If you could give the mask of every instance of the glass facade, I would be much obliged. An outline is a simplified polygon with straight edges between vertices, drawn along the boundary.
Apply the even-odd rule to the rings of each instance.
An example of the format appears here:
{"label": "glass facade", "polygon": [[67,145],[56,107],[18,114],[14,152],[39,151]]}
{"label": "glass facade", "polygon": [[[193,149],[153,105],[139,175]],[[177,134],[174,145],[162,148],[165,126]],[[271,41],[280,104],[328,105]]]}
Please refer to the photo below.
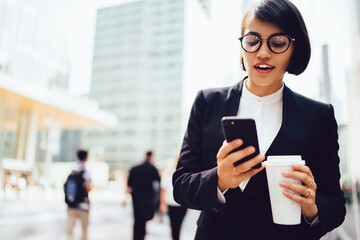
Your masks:
{"label": "glass facade", "polygon": [[135,162],[142,160],[144,152],[149,149],[154,150],[157,163],[161,164],[161,160],[173,159],[179,153],[182,136],[181,127],[181,115],[183,43],[184,0],[149,0],[147,1],[138,1],[111,7],[99,9],[97,16],[92,76],[90,97],[98,101],[101,108],[114,114],[118,117],[119,123],[117,128],[105,130],[93,130],[88,132],[85,141],[89,148],[99,145],[104,147],[104,157],[111,167],[118,168],[127,168]]}
{"label": "glass facade", "polygon": [[69,4],[69,0],[54,0],[50,1],[42,0],[0,0],[0,71],[8,75],[25,80],[44,87],[51,87],[58,86],[66,88],[68,83],[69,67],[67,48],[68,42],[67,19]]}
{"label": "glass facade", "polygon": [[[10,82],[21,87],[25,83],[46,88],[66,89],[68,84],[69,66],[69,59],[67,51],[68,47],[68,12],[70,4],[70,0],[54,0],[50,1],[42,0],[0,0],[0,80],[4,82]],[[19,147],[24,144],[27,129],[26,122],[29,122],[30,112],[26,107],[30,108],[31,104],[29,102],[25,107],[21,106],[18,102],[8,96],[7,90],[2,89],[0,97],[0,159],[11,158],[18,158],[22,159],[25,150]]]}

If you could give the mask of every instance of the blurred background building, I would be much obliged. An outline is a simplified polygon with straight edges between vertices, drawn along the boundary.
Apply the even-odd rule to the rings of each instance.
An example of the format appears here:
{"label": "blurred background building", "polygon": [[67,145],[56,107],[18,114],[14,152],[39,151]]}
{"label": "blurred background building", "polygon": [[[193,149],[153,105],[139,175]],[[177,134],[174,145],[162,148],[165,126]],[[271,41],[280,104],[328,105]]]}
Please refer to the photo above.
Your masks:
{"label": "blurred background building", "polygon": [[[1,187],[11,177],[32,179],[36,181],[48,174],[54,156],[59,156],[61,132],[62,129],[75,129],[96,126],[103,126],[116,125],[117,119],[111,114],[99,109],[97,103],[92,100],[71,97],[67,92],[70,70],[70,61],[68,51],[69,39],[67,25],[70,1],[55,0],[51,1],[20,1],[0,0],[0,7],[1,16],[0,23],[0,167]],[[66,156],[71,161],[76,160],[74,148],[64,149],[72,157]],[[52,177],[63,178],[69,169],[65,168]],[[79,141],[76,147],[80,146]]]}
{"label": "blurred background building", "polygon": [[209,4],[205,1],[165,0],[145,0],[141,1],[131,1],[118,5],[99,9],[97,15],[90,97],[97,100],[101,108],[113,113],[118,117],[119,123],[118,127],[99,130],[93,130],[87,131],[84,142],[87,147],[104,146],[104,157],[111,167],[126,169],[135,163],[142,160],[144,152],[149,149],[154,150],[158,165],[163,166],[166,159],[173,159],[179,153],[184,127],[183,121],[187,121],[189,105],[193,99],[193,92],[198,90],[202,82],[213,80],[208,75],[215,67],[206,56],[206,52],[213,48],[210,29]]}
{"label": "blurred background building", "polygon": [[348,171],[349,175],[353,177],[353,179],[360,179],[360,162],[358,159],[360,155],[360,143],[359,139],[360,127],[360,65],[360,0],[355,0],[352,6],[353,10],[356,14],[353,15],[353,34],[352,43],[354,47],[353,54],[353,64],[350,74],[349,72],[348,87],[349,117],[348,136],[347,140],[348,146],[348,152],[349,164]]}

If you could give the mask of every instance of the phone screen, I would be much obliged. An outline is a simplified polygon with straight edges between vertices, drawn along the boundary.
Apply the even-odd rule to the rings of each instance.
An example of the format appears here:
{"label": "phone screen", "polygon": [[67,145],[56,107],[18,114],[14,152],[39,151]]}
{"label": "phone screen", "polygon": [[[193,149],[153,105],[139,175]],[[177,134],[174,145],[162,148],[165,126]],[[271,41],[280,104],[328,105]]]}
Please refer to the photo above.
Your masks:
{"label": "phone screen", "polygon": [[[225,139],[229,142],[235,139],[243,139],[243,145],[236,149],[231,152],[234,152],[243,149],[249,146],[255,147],[255,152],[252,154],[234,163],[234,166],[236,166],[251,159],[255,157],[260,153],[259,150],[258,140],[256,128],[255,121],[254,119],[244,119],[236,117],[223,117],[221,121],[222,128]],[[261,168],[261,163],[259,163],[251,168]]]}

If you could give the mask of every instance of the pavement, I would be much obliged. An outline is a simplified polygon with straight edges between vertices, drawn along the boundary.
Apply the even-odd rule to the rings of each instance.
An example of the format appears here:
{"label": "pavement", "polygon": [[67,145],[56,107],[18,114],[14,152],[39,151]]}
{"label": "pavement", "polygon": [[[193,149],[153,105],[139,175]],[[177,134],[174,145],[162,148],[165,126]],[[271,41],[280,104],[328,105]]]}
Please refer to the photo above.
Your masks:
{"label": "pavement", "polygon": [[[0,194],[0,240],[63,240],[67,239],[65,234],[66,214],[67,209],[61,192],[49,190],[45,193],[37,192],[18,198],[17,194],[7,197]],[[90,197],[92,198],[90,217],[90,223],[88,231],[89,240],[131,240],[133,219],[132,214],[132,207],[130,203],[123,207],[120,195],[106,191],[98,191]],[[147,225],[147,233],[146,240],[171,240],[169,218],[165,214],[161,216],[156,215],[153,220],[149,221]],[[181,240],[193,239],[196,228],[196,221],[199,214],[199,211],[190,210],[185,217],[181,234]],[[79,222],[74,229],[74,240],[81,239],[81,228]]]}
{"label": "pavement", "polygon": [[[63,200],[63,195],[61,191],[57,190],[49,190],[45,192],[34,189],[26,194],[7,194],[6,196],[0,192],[0,235],[1,240],[65,240],[66,206]],[[121,206],[122,197],[116,190],[112,191],[106,190],[96,190],[91,196],[92,202],[90,215],[89,236],[89,240],[131,240],[132,226],[133,222],[132,217],[132,209],[130,203],[125,207]],[[354,211],[352,206],[347,206],[348,211],[343,225],[334,231],[325,236],[320,240],[356,240],[356,230],[354,222]],[[147,233],[146,240],[171,240],[169,220],[167,215],[157,216],[147,224]],[[181,234],[181,240],[187,240],[194,239],[194,235],[196,230],[196,221],[200,212],[194,210],[190,210],[185,217]],[[75,228],[73,240],[80,239],[81,231],[79,223]]]}

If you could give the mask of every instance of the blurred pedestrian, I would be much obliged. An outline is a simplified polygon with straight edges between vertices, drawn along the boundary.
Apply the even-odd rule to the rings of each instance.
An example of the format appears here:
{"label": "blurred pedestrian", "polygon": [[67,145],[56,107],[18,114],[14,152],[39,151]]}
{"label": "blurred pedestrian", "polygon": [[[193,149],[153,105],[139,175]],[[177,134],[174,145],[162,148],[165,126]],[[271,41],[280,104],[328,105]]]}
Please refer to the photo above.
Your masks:
{"label": "blurred pedestrian", "polygon": [[155,209],[155,195],[153,186],[155,181],[160,182],[160,177],[156,168],[152,163],[153,151],[147,151],[146,153],[145,160],[141,163],[131,168],[128,179],[127,186],[127,192],[131,194],[132,198],[134,219],[133,232],[133,240],[143,240],[146,234],[146,222],[154,217]]}
{"label": "blurred pedestrian", "polygon": [[168,212],[170,220],[171,231],[172,239],[175,240],[180,240],[180,232],[182,223],[187,211],[187,208],[185,208],[176,203],[173,197],[172,175],[175,172],[178,159],[177,156],[176,161],[166,167],[163,172],[161,180],[161,197],[160,212],[164,213]]}
{"label": "blurred pedestrian", "polygon": [[18,199],[20,199],[24,197],[26,192],[28,182],[27,184],[27,182],[26,178],[23,174],[17,179],[18,193]]}
{"label": "blurred pedestrian", "polygon": [[88,194],[92,190],[91,178],[89,172],[85,168],[85,163],[88,159],[88,152],[82,148],[77,151],[77,157],[76,166],[67,179],[66,183],[64,185],[65,197],[65,201],[68,205],[67,216],[67,221],[66,232],[69,239],[71,239],[73,234],[73,230],[76,224],[76,220],[80,220],[82,228],[82,240],[88,240],[87,234],[89,222],[89,212],[90,204]]}

